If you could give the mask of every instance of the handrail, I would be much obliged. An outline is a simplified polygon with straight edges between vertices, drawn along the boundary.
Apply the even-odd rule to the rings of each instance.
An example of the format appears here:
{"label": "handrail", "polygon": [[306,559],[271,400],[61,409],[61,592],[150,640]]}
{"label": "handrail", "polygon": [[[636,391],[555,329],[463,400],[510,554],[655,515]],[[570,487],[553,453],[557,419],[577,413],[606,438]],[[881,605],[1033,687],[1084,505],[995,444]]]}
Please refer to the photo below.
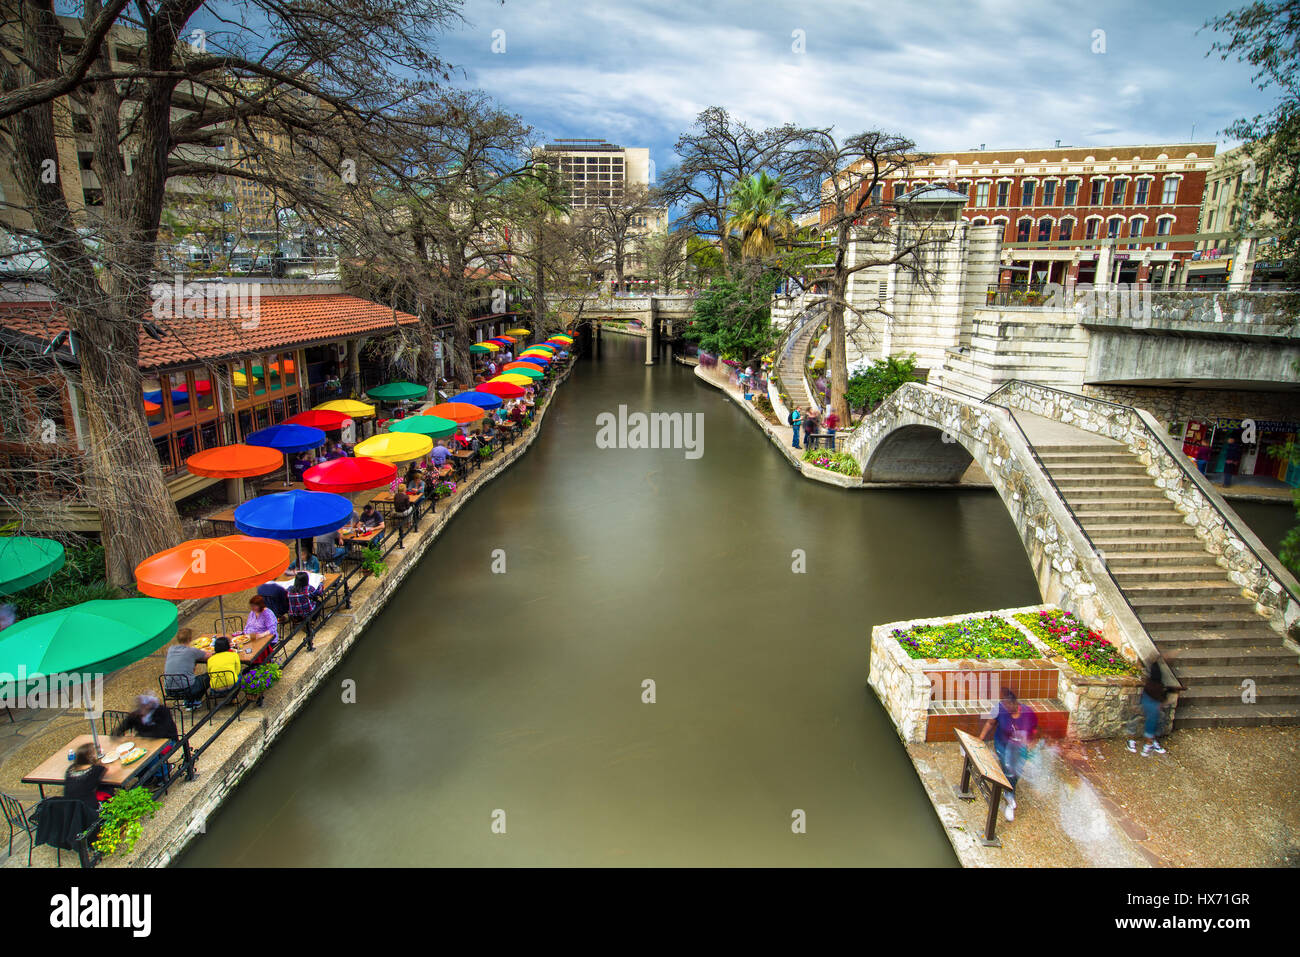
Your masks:
{"label": "handrail", "polygon": [[[782,382],[779,371],[782,364],[789,355],[798,336],[802,334],[808,323],[826,311],[826,300],[822,299],[807,306],[790,321],[775,351],[775,360],[773,364],[773,377],[780,383]],[[810,397],[814,394],[807,380],[805,362],[800,364],[800,377]]]}
{"label": "handrail", "polygon": [[[1185,455],[1175,455],[1171,451],[1169,455],[1223,521],[1225,526],[1231,529],[1268,574],[1275,579],[1291,600],[1300,605],[1300,596],[1283,580],[1274,575],[1269,563],[1252,542],[1253,534],[1243,534],[1237,522],[1232,520],[1216,500],[1217,496],[1207,494],[1209,482],[1191,464]],[[1074,399],[1104,405],[1132,413],[1134,418],[1161,449],[1166,447],[1165,437],[1160,435],[1139,415],[1137,408],[1101,398],[1083,395],[1018,379],[1012,379],[1000,386],[987,396],[989,400],[1010,387],[1018,384],[1048,391]]]}

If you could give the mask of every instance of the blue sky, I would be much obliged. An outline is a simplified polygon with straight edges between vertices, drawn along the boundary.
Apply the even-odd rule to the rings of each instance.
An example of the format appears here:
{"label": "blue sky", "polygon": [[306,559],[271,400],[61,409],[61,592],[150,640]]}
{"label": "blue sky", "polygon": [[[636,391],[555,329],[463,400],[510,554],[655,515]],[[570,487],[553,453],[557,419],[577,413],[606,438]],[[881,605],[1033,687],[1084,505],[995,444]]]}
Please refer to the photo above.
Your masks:
{"label": "blue sky", "polygon": [[[1270,100],[1252,86],[1248,67],[1206,56],[1215,35],[1201,28],[1206,20],[1245,3],[1155,0],[1019,0],[927,0],[923,2],[738,0],[466,0],[467,26],[444,38],[439,50],[459,71],[456,83],[485,90],[533,126],[541,138],[596,136],[627,146],[648,146],[659,171],[675,163],[672,144],[705,106],[720,105],[757,126],[788,122],[834,126],[844,134],[877,127],[908,135],[927,150],[1029,146],[1126,144],[1187,141],[1192,138],[1230,143],[1221,133],[1236,117],[1266,109]],[[504,30],[505,52],[492,53],[494,30]],[[803,52],[795,52],[796,31],[803,31]]]}

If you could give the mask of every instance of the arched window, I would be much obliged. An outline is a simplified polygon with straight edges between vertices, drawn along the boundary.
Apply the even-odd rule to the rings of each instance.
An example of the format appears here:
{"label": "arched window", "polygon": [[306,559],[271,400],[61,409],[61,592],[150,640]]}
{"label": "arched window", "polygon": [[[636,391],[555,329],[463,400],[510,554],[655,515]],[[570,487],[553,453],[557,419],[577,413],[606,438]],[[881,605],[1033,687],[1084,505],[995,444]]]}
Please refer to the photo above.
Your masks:
{"label": "arched window", "polygon": [[972,225],[979,226],[988,225],[988,220],[984,217],[978,217],[973,221]]}
{"label": "arched window", "polygon": [[1182,177],[1175,175],[1164,176],[1163,183],[1162,203],[1168,205],[1172,205],[1176,203],[1177,199],[1177,194],[1181,178]]}
{"label": "arched window", "polygon": [[1050,241],[1053,223],[1052,219],[1044,217],[1039,221],[1038,228],[1038,237],[1037,241],[1042,242]]}
{"label": "arched window", "polygon": [[1107,221],[1107,238],[1120,238],[1124,221],[1122,217],[1113,217]]}
{"label": "arched window", "polygon": [[1146,217],[1139,216],[1132,219],[1130,223],[1129,232],[1129,237],[1140,237],[1144,234]]}
{"label": "arched window", "polygon": [[1020,205],[1031,208],[1034,204],[1035,194],[1037,184],[1035,180],[1031,179],[1024,179],[1021,185],[1021,201]]}
{"label": "arched window", "polygon": [[1073,236],[1075,221],[1071,218],[1066,217],[1061,220],[1059,226],[1059,239],[1065,241],[1071,240]]}
{"label": "arched window", "polygon": [[1034,221],[1030,218],[1026,217],[1017,221],[1017,242],[1028,242]]}
{"label": "arched window", "polygon": [[1099,216],[1087,217],[1085,231],[1085,238],[1091,240],[1097,238],[1102,220]]}

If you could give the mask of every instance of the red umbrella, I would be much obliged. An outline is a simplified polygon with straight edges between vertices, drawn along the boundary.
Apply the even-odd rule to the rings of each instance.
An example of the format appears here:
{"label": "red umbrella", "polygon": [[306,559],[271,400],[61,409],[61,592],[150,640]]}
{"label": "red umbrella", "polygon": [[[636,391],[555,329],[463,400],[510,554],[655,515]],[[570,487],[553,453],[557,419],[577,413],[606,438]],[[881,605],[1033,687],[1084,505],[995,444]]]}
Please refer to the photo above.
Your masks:
{"label": "red umbrella", "polygon": [[525,395],[525,390],[519,386],[506,382],[490,381],[476,386],[474,391],[487,393],[504,398],[520,397]]}
{"label": "red umbrella", "polygon": [[350,417],[343,413],[326,410],[307,410],[284,420],[286,424],[301,425],[325,431],[334,431],[342,428],[344,424]]}
{"label": "red umbrella", "polygon": [[281,453],[272,448],[239,444],[233,444],[207,449],[189,456],[184,464],[192,474],[217,478],[241,478],[267,474],[280,468],[284,461]]}
{"label": "red umbrella", "polygon": [[311,490],[347,494],[380,487],[391,483],[397,473],[396,465],[365,457],[348,457],[326,461],[307,470],[303,477],[304,485]]}

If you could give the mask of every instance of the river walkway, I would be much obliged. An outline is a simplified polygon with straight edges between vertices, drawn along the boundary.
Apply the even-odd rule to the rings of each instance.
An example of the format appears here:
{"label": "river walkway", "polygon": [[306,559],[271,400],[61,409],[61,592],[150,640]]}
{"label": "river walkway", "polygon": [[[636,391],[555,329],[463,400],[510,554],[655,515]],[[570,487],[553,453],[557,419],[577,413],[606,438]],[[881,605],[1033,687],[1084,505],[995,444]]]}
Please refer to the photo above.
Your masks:
{"label": "river walkway", "polygon": [[[98,866],[165,867],[206,827],[206,821],[251,770],[310,696],[327,692],[329,676],[458,511],[485,486],[515,463],[535,442],[558,389],[572,372],[572,362],[557,378],[529,428],[513,443],[459,483],[456,492],[425,518],[420,529],[406,534],[404,544],[387,555],[388,571],[381,577],[362,577],[351,591],[351,608],[339,611],[314,635],[315,652],[296,655],[261,707],[247,710],[212,742],[199,761],[196,781],[173,783],[131,855],[103,859]],[[20,799],[29,809],[40,799],[36,786],[21,783],[20,778],[74,736],[86,733],[88,722],[80,712],[28,713],[0,732],[5,737],[0,756],[0,790]],[[136,694],[146,691],[156,693],[167,647],[105,678],[104,710],[132,710]],[[217,608],[215,599],[188,609],[179,623],[201,633],[209,631]],[[3,859],[3,867],[26,867],[27,847],[20,834],[12,855]],[[55,849],[43,845],[33,850],[32,866],[57,866]],[[255,589],[225,596],[225,607],[243,611]],[[76,867],[76,854],[63,854],[63,866]],[[375,493],[358,494],[358,507]]]}

